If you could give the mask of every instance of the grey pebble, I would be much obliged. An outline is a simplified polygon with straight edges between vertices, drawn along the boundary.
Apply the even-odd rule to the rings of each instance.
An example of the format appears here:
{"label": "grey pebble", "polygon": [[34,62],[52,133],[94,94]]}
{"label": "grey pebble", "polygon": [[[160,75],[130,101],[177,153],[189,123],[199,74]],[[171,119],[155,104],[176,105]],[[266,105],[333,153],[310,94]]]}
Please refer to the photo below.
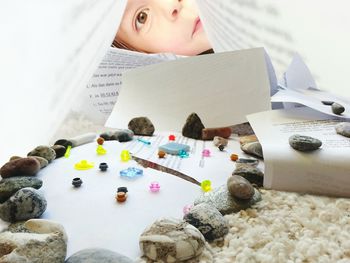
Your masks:
{"label": "grey pebble", "polygon": [[63,157],[66,151],[66,147],[65,147],[61,145],[54,145],[50,147],[55,151],[56,155],[56,159],[59,158]]}
{"label": "grey pebble", "polygon": [[241,150],[246,153],[263,159],[263,154],[262,147],[260,143],[261,142],[248,142],[250,143],[246,143],[242,145],[241,146]]}
{"label": "grey pebble", "polygon": [[46,159],[49,163],[50,162],[56,158],[56,154],[54,150],[51,148],[47,146],[38,146],[33,150],[30,152],[29,152],[27,156],[39,156]]}
{"label": "grey pebble", "polygon": [[335,131],[336,129],[337,134],[339,134],[343,136],[348,137],[350,138],[350,122],[343,122],[341,123],[340,123],[335,126]]}
{"label": "grey pebble", "polygon": [[333,113],[339,115],[345,111],[344,105],[343,107],[342,105],[338,103],[334,103],[331,105],[332,111]]}
{"label": "grey pebble", "polygon": [[290,136],[289,141],[290,146],[296,150],[305,152],[312,151],[316,150],[321,147],[322,143],[321,141],[315,138],[309,136],[297,135],[298,134]]}
{"label": "grey pebble", "polygon": [[251,184],[254,184],[260,187],[262,187],[263,186],[264,174],[260,169],[251,165],[247,164],[238,164],[240,165],[236,165],[236,169],[233,171],[232,175],[239,175],[243,177],[248,180]]}
{"label": "grey pebble", "polygon": [[192,208],[184,217],[184,220],[198,229],[202,233],[206,240],[211,241],[223,237],[227,234],[229,230],[228,223],[221,213],[214,207],[206,203],[200,203]]}
{"label": "grey pebble", "polygon": [[260,192],[256,189],[254,189],[254,194],[252,198],[248,200],[241,200],[233,197],[228,190],[227,185],[223,185],[218,188],[214,189],[210,192],[204,193],[202,195],[195,199],[194,204],[196,205],[203,202],[215,207],[220,211],[220,213],[224,215],[239,211],[250,207],[254,204],[261,200],[261,196]]}
{"label": "grey pebble", "polygon": [[19,190],[26,187],[31,187],[37,189],[41,188],[41,187],[43,183],[40,179],[33,177],[21,176],[17,176],[19,177],[13,177],[2,179],[0,182],[0,203],[2,203],[12,196],[15,193]]}
{"label": "grey pebble", "polygon": [[248,164],[255,167],[258,166],[259,162],[260,161],[254,158],[240,158],[236,160],[236,163],[239,164]]}
{"label": "grey pebble", "polygon": [[130,120],[128,124],[128,129],[129,129],[134,132],[135,135],[141,135],[148,136],[152,136],[155,130],[154,126],[150,120],[146,117],[138,117]]}
{"label": "grey pebble", "polygon": [[43,195],[37,190],[33,188],[27,187],[28,188],[23,188],[19,190],[6,201],[0,205],[0,218],[5,221],[13,222],[31,219],[40,217],[45,211],[47,206],[47,202]]}

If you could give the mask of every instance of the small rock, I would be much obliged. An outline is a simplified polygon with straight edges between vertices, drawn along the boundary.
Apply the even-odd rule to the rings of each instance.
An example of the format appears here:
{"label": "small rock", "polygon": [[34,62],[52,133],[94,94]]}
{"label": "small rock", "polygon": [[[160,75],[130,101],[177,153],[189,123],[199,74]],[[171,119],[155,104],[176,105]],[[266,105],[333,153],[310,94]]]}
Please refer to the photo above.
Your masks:
{"label": "small rock", "polygon": [[339,115],[345,111],[344,105],[343,107],[341,104],[337,103],[333,103],[331,106],[332,112],[335,114]]}
{"label": "small rock", "polygon": [[240,137],[239,139],[240,145],[243,145],[247,143],[258,142],[258,137],[257,139],[256,135],[252,134],[254,135],[249,135]]}
{"label": "small rock", "polygon": [[252,198],[254,194],[254,188],[248,180],[247,181],[244,177],[237,175],[236,175],[228,177],[227,186],[228,190],[232,196],[237,198],[246,200]]}
{"label": "small rock", "polygon": [[36,174],[40,169],[40,163],[34,158],[19,158],[21,159],[16,159],[5,164],[0,168],[0,174],[2,178],[6,178],[16,176],[32,176]]}
{"label": "small rock", "polygon": [[134,261],[129,258],[125,256],[110,250],[99,248],[92,248],[88,249],[85,249],[77,252],[70,256],[65,262],[66,263],[133,263]]}
{"label": "small rock", "polygon": [[241,150],[246,153],[263,159],[263,154],[262,147],[260,143],[261,142],[252,142],[248,143],[241,145]]}
{"label": "small rock", "polygon": [[28,188],[23,188],[19,190],[6,201],[0,205],[0,218],[5,221],[12,222],[20,221],[22,220],[26,220],[39,217],[43,214],[46,209],[47,204],[46,200],[41,193],[37,190],[33,188],[27,187]]}
{"label": "small rock", "polygon": [[254,204],[261,200],[261,195],[258,190],[254,189],[254,194],[252,198],[248,200],[244,200],[235,198],[231,196],[230,192],[228,190],[227,185],[223,185],[218,188],[214,189],[214,190],[203,194],[199,197],[195,199],[194,204],[196,205],[202,203],[206,203],[217,208],[222,215],[228,214],[242,210],[250,207]]}
{"label": "small rock", "polygon": [[27,262],[36,263],[63,263],[66,256],[67,246],[67,236],[64,229],[61,225],[49,220],[36,219],[32,219],[25,222],[24,226],[29,231],[15,232],[7,231],[0,234],[0,262],[13,263]]}
{"label": "small rock", "polygon": [[229,230],[228,223],[222,215],[216,208],[205,203],[202,203],[195,206],[184,216],[184,220],[198,229],[203,235],[207,240],[211,241],[216,239],[221,238],[227,234]]}
{"label": "small rock", "polygon": [[151,260],[159,262],[180,262],[191,259],[200,255],[204,249],[205,241],[204,237],[198,229],[184,221],[176,219],[161,219],[154,223],[141,234],[139,243],[142,253]]}
{"label": "small rock", "polygon": [[234,134],[236,134],[241,137],[242,136],[246,136],[254,134],[254,132],[249,122],[244,122],[246,123],[243,123],[231,126],[231,132]]}
{"label": "small rock", "polygon": [[322,101],[321,100],[322,104],[329,106],[330,106],[335,102],[333,101]]}
{"label": "small rock", "polygon": [[217,147],[221,146],[220,145],[224,146],[224,147],[228,145],[228,140],[224,138],[219,136],[215,136],[213,139],[213,144]]}
{"label": "small rock", "polygon": [[248,164],[238,164],[240,165],[236,165],[236,168],[232,174],[233,175],[239,175],[243,177],[249,181],[249,182],[258,186],[261,187],[263,186],[264,173],[258,168]]}
{"label": "small rock", "polygon": [[350,138],[350,122],[344,122],[337,124],[335,127],[337,133],[343,136],[348,137]]}
{"label": "small rock", "polygon": [[74,144],[70,141],[65,139],[61,139],[57,140],[54,144],[55,145],[60,145],[65,147],[66,149],[68,146],[72,146]]}
{"label": "small rock", "polygon": [[259,160],[254,158],[239,158],[236,160],[236,164],[248,164],[252,166],[257,167],[259,163]]}
{"label": "small rock", "polygon": [[293,135],[289,138],[289,142],[290,146],[296,150],[305,152],[309,151],[313,151],[316,150],[321,147],[322,143],[321,141],[315,138],[309,136],[297,135]]}
{"label": "small rock", "polygon": [[43,182],[39,179],[34,177],[10,177],[12,178],[7,178],[0,181],[0,203],[2,203],[12,196],[15,193],[19,190],[26,187],[31,187],[37,189],[41,188]]}
{"label": "small rock", "polygon": [[219,127],[215,128],[204,128],[202,131],[202,140],[212,140],[215,136],[219,136],[225,138],[229,138],[231,135],[232,131],[230,127]]}
{"label": "small rock", "polygon": [[125,142],[130,141],[132,140],[134,135],[133,131],[132,131],[128,129],[121,129],[123,130],[110,131],[100,134],[100,137],[104,139],[106,141],[112,140],[116,140],[120,142]]}
{"label": "small rock", "polygon": [[39,156],[31,156],[31,158],[34,158],[39,161],[40,165],[40,169],[41,169],[47,166],[48,165],[48,161],[44,158]]}
{"label": "small rock", "polygon": [[128,124],[128,129],[129,129],[134,132],[135,135],[141,135],[148,136],[152,136],[155,130],[154,126],[150,120],[146,117],[136,117],[138,118],[133,118]]}
{"label": "small rock", "polygon": [[66,151],[66,147],[65,147],[61,145],[53,145],[51,148],[55,151],[56,155],[56,159],[64,156]]}
{"label": "small rock", "polygon": [[55,151],[51,148],[47,146],[38,146],[33,150],[30,152],[29,152],[27,156],[39,156],[43,158],[44,158],[50,162],[55,159],[56,155]]}
{"label": "small rock", "polygon": [[201,139],[202,137],[202,130],[205,128],[201,120],[197,114],[196,113],[192,113],[187,117],[186,122],[182,129],[182,135],[189,138],[197,139]]}

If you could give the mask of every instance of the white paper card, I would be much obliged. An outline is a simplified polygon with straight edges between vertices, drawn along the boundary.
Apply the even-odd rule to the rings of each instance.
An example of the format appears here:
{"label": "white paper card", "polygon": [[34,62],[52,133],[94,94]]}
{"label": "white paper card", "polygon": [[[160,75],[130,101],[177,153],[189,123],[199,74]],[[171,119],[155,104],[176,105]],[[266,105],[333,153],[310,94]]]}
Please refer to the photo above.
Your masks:
{"label": "white paper card", "polygon": [[[293,109],[268,111],[250,115],[247,117],[263,147],[265,167],[264,186],[272,189],[337,196],[350,197],[350,140],[336,133],[334,126],[339,123],[339,119],[335,119],[308,108],[295,108]],[[320,149],[312,152],[301,152],[293,149],[289,144],[289,137],[294,134],[307,135],[321,140],[323,143]]]}
{"label": "white paper card", "polygon": [[244,115],[264,110],[270,109],[270,80],[265,58],[265,53],[262,48],[191,57],[175,61],[157,64],[129,71],[123,75],[123,85],[114,109],[106,124],[110,127],[124,128],[128,126],[128,122],[134,117],[147,116],[155,126],[157,130],[168,130],[181,131],[187,117],[193,112],[197,113],[206,127],[226,126],[247,121]]}

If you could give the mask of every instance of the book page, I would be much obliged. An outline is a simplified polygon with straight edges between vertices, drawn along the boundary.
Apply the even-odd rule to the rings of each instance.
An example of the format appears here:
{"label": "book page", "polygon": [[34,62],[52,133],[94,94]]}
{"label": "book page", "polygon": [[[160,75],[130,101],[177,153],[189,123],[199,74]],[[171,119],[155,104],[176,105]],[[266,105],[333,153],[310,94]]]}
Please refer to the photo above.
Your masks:
{"label": "book page", "polygon": [[[126,5],[127,0],[114,0],[100,1],[90,0],[38,1],[11,0],[2,2],[0,13],[0,29],[4,37],[0,42],[2,98],[3,98],[0,108],[2,127],[11,127],[1,130],[0,142],[2,149],[0,156],[0,162],[6,161],[11,155],[25,155],[33,148],[38,145],[47,143],[59,126],[71,107],[76,101],[78,95],[85,86],[114,38]],[[15,142],[8,138],[16,138]]]}
{"label": "book page", "polygon": [[86,120],[89,120],[97,124],[103,125],[112,111],[117,99],[122,82],[122,76],[125,71],[135,68],[158,63],[177,59],[180,57],[173,54],[148,54],[137,52],[114,48],[111,47],[99,65],[97,70],[95,71],[85,89],[83,89],[79,98],[80,102],[78,105],[74,106],[72,110],[84,116]]}
{"label": "book page", "polygon": [[269,72],[267,68],[265,53],[262,48],[253,49],[190,57],[178,60],[139,68],[126,72],[123,77],[123,86],[113,111],[106,124],[107,127],[126,128],[130,120],[135,117],[146,116],[150,119],[158,131],[171,130],[180,132],[188,116],[194,112],[200,117],[205,127],[219,127],[246,122],[246,114],[270,109],[270,92],[271,86]]}
{"label": "book page", "polygon": [[218,52],[256,47],[264,47],[270,55],[278,77],[280,77],[289,65],[294,53],[299,53],[310,69],[320,90],[326,90],[349,97],[348,87],[344,83],[348,83],[350,54],[349,50],[350,40],[348,29],[350,18],[348,14],[349,4],[347,0],[324,1],[312,0],[307,1],[301,0],[288,1],[268,0],[228,0],[224,1],[196,0],[199,9],[202,22],[215,51]]}
{"label": "book page", "polygon": [[[272,189],[326,195],[350,197],[350,154],[350,139],[337,134],[334,127],[340,120],[320,113],[308,108],[296,108],[287,110],[277,110],[258,113],[247,116],[263,148],[265,167],[264,186]],[[310,152],[301,152],[294,149],[289,145],[289,137],[295,134],[310,136],[318,139],[322,141],[322,145],[320,149]]]}

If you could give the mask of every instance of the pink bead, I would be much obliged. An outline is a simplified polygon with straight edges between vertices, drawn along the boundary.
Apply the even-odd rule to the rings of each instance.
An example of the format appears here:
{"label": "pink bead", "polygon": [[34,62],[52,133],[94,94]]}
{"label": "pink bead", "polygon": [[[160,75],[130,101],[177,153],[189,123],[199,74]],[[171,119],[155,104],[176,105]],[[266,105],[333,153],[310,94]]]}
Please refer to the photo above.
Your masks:
{"label": "pink bead", "polygon": [[160,190],[160,186],[158,182],[152,182],[149,187],[151,192],[158,192]]}
{"label": "pink bead", "polygon": [[189,204],[191,205],[188,205],[184,206],[183,211],[184,215],[188,214],[193,207],[193,205]]}
{"label": "pink bead", "polygon": [[202,156],[205,157],[210,157],[210,150],[206,149],[205,148],[202,152]]}

